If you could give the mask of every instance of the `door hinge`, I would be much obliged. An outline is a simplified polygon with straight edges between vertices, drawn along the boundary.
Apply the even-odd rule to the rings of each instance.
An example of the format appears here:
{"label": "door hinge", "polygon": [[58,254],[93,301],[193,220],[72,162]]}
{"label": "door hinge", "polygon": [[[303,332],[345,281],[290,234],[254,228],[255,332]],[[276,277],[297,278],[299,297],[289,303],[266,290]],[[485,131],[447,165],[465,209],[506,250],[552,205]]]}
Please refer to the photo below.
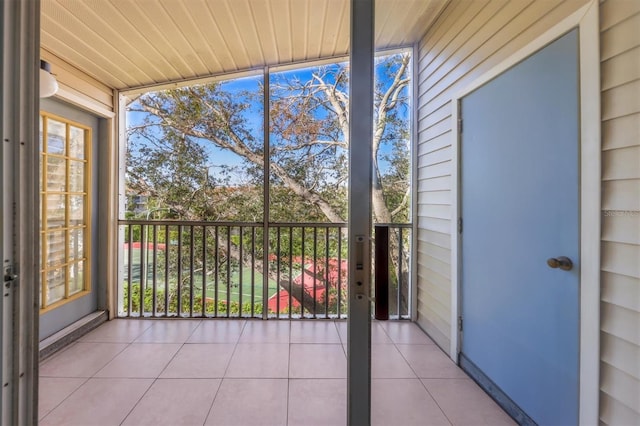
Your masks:
{"label": "door hinge", "polygon": [[463,331],[463,320],[462,316],[459,316],[458,319],[458,331],[461,332]]}
{"label": "door hinge", "polygon": [[462,118],[459,118],[458,121],[458,132],[460,135],[463,131],[463,122]]}
{"label": "door hinge", "polygon": [[458,224],[457,222],[458,228],[458,232],[460,235],[463,231],[463,220],[460,216],[458,219]]}

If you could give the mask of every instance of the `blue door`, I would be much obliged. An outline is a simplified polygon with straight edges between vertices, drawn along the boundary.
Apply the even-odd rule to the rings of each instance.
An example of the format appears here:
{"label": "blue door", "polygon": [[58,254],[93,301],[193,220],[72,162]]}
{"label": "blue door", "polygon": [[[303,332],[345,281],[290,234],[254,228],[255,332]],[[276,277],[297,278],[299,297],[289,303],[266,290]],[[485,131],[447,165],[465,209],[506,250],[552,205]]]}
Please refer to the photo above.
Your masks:
{"label": "blue door", "polygon": [[579,97],[578,33],[573,30],[465,97],[461,101],[461,205],[463,224],[462,236],[461,309],[463,324],[461,351],[461,364],[517,413],[525,415],[518,420],[546,425],[573,425],[578,423],[579,299]]}

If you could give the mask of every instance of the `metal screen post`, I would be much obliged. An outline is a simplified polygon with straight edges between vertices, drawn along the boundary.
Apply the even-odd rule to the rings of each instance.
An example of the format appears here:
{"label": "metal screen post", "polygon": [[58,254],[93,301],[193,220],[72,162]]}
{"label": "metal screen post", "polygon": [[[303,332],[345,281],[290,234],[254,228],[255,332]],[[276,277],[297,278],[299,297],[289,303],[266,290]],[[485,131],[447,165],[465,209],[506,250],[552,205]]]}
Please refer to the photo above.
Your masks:
{"label": "metal screen post", "polygon": [[351,0],[349,104],[349,216],[348,243],[349,247],[348,280],[349,292],[348,303],[347,396],[347,419],[349,425],[369,425],[371,421],[371,314],[370,294],[371,268],[371,207],[372,161],[374,70],[374,0]]}
{"label": "metal screen post", "polygon": [[[269,278],[269,265],[268,261],[269,257],[269,237],[270,205],[270,122],[270,93],[269,68],[265,67],[263,74],[263,105],[264,111],[263,115],[264,119],[263,128],[263,272],[262,270],[263,277],[262,306],[263,306],[262,319],[268,319]],[[277,282],[276,290],[278,294],[280,288]]]}
{"label": "metal screen post", "polygon": [[2,207],[0,218],[0,231],[2,235],[3,299],[0,303],[0,336],[2,340],[0,418],[1,424],[36,424],[38,417],[38,346],[40,269],[39,260],[39,159],[38,128],[39,92],[40,1],[0,1],[0,44],[2,48],[0,63],[0,91],[2,106],[0,110],[0,125],[3,143],[0,153],[0,172]]}

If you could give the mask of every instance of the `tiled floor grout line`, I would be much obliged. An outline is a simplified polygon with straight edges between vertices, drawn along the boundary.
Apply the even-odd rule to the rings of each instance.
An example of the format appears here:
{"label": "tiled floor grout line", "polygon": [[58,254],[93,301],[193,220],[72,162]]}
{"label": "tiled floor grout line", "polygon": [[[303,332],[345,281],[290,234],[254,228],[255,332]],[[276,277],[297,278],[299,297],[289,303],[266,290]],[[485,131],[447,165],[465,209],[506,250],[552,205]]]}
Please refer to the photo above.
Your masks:
{"label": "tiled floor grout line", "polygon": [[[151,384],[134,405],[123,419],[120,425],[123,425],[126,420],[160,378],[160,377],[182,349],[184,348],[188,341],[198,328],[204,323],[200,320],[199,324],[195,327],[180,346],[180,347],[174,354],[164,367],[153,380]],[[226,370],[231,361],[233,354],[233,352],[225,368],[225,372],[222,377],[210,405],[208,413],[204,420],[203,425],[206,423],[214,403],[216,397],[222,385],[222,382],[226,374]],[[242,327],[243,331],[246,324],[246,320]],[[234,352],[237,345],[237,340],[234,346]],[[158,343],[161,344],[172,344],[170,343]],[[136,339],[129,344],[134,343]]]}
{"label": "tiled floor grout line", "polygon": [[288,356],[287,375],[287,385],[286,402],[285,425],[289,425],[289,409],[290,395],[291,373],[291,322],[289,322],[289,331],[288,348],[289,358]]}
{"label": "tiled floor grout line", "polygon": [[[245,320],[241,330],[240,331],[237,338],[234,343],[234,347],[226,366],[222,375],[222,380],[223,380],[228,377],[226,377],[229,367],[233,361],[234,356],[238,347],[239,342],[240,344],[240,339],[244,331],[247,326],[247,321]],[[215,402],[215,398],[214,396],[214,400]]]}
{"label": "tiled floor grout line", "polygon": [[241,337],[247,325],[247,320],[243,320],[242,328],[241,329],[236,340],[235,341],[233,350],[220,380],[220,383],[215,393],[206,416],[202,425],[206,424],[212,412],[213,406],[226,378],[227,371],[232,361],[238,346]]}
{"label": "tiled floor grout line", "polygon": [[397,350],[401,357],[406,363],[409,367],[417,379],[420,380],[419,374],[416,372],[414,368],[411,364],[406,358],[402,352],[397,345],[398,345],[392,338],[393,345],[396,350]]}
{"label": "tiled floor grout line", "polygon": [[334,327],[338,336],[338,339],[345,355],[346,358],[347,356],[347,351],[341,337],[340,332],[338,325],[338,321],[334,320],[333,323],[334,323]]}
{"label": "tiled floor grout line", "polygon": [[[165,372],[167,368],[173,361],[181,350],[185,347],[186,343],[187,342],[180,344],[180,346],[178,349],[168,361],[166,364],[158,374],[155,379],[160,378],[164,372]],[[162,344],[173,344],[171,343],[159,343]]]}
{"label": "tiled floor grout line", "polygon": [[[119,352],[115,353],[111,359],[105,363],[105,365],[96,371],[92,376],[84,378],[84,382],[79,386],[46,414],[42,419],[43,420],[58,407],[64,403],[69,398],[77,392],[80,388],[93,379],[103,379],[97,376],[105,367],[134,343],[136,339],[140,337],[147,330],[153,325],[151,325],[146,328],[138,335],[128,342],[109,342],[99,341],[87,342],[79,341],[74,344],[69,346],[69,349],[74,346],[80,343],[91,344],[120,344],[125,343],[125,345]],[[132,410],[133,410],[155,382],[155,379],[147,390],[139,399],[120,424],[122,424],[130,414]]]}
{"label": "tiled floor grout line", "polygon": [[[175,345],[176,349],[174,353],[169,357],[167,362],[160,368],[158,373],[153,373],[152,377],[140,378],[139,379],[145,379],[149,380],[149,384],[144,389],[144,382],[135,384],[139,390],[132,394],[132,398],[127,400],[134,404],[130,409],[125,412],[121,409],[117,411],[122,417],[122,421],[118,424],[122,425],[127,422],[128,418],[138,418],[138,414],[144,414],[142,408],[141,403],[146,397],[150,395],[151,391],[154,386],[158,386],[162,380],[161,375],[168,371],[168,367],[174,362],[176,362],[178,355],[188,347],[192,343],[188,343],[189,339],[193,338],[198,330],[202,333],[197,334],[201,337],[202,342],[193,342],[193,343],[206,344],[210,344],[214,343],[219,344],[223,343],[226,344],[232,344],[234,348],[224,350],[230,352],[230,356],[228,357],[227,361],[217,385],[215,392],[212,392],[212,386],[204,385],[207,389],[209,389],[207,398],[203,401],[204,406],[200,405],[201,409],[201,413],[206,414],[202,418],[202,425],[206,424],[209,418],[217,412],[220,407],[218,405],[216,411],[214,414],[213,408],[218,397],[222,397],[228,393],[221,388],[225,383],[226,380],[228,385],[235,380],[245,380],[256,381],[256,383],[262,383],[261,380],[265,380],[265,381],[282,379],[282,377],[254,377],[259,376],[262,369],[256,370],[258,372],[248,374],[252,377],[237,377],[227,378],[226,376],[231,366],[234,361],[234,357],[238,354],[239,344],[245,332],[252,332],[248,341],[244,343],[251,344],[259,346],[265,344],[278,343],[282,343],[284,333],[281,332],[282,328],[278,326],[274,328],[268,327],[263,327],[266,332],[261,333],[262,327],[260,324],[256,324],[255,328],[251,328],[248,319],[241,319],[242,323],[232,328],[233,332],[229,332],[230,328],[223,327],[219,328],[214,324],[211,329],[214,332],[208,332],[209,327],[207,326],[206,330],[198,329],[206,323],[202,319],[188,334],[184,340],[181,339],[173,342],[169,341],[163,342],[146,342],[136,343],[137,338],[138,339],[156,325],[152,324],[148,327],[144,327],[144,330],[138,331],[137,327],[133,328],[126,327],[121,330],[128,330],[126,331],[120,331],[120,329],[110,329],[106,330],[108,334],[103,334],[104,337],[92,342],[79,342],[77,343],[90,344],[94,344],[98,345],[103,344],[122,344],[122,348],[111,356],[109,360],[89,377],[67,377],[45,376],[41,376],[46,378],[77,379],[82,379],[76,387],[72,379],[67,382],[59,382],[61,383],[65,383],[66,388],[65,389],[74,389],[69,394],[65,396],[63,400],[57,403],[49,409],[42,416],[41,420],[49,419],[54,421],[60,416],[54,413],[60,410],[61,405],[68,403],[62,411],[68,412],[70,407],[78,405],[75,403],[70,405],[69,399],[75,396],[74,401],[78,402],[79,394],[83,393],[78,391],[84,386],[88,386],[86,384],[92,380],[115,379],[119,377],[97,377],[100,373],[100,372],[105,370],[106,366],[113,362],[114,359],[121,355],[124,351],[131,350],[131,348],[143,343],[159,343],[163,344],[158,348],[162,351],[164,345],[168,346],[172,343],[180,343]],[[456,418],[456,411],[451,411],[451,406],[448,413],[442,408],[450,403],[450,398],[441,394],[439,386],[434,387],[432,383],[428,380],[437,379],[441,380],[443,386],[454,386],[450,383],[456,382],[464,377],[456,377],[452,369],[450,374],[443,374],[449,377],[433,377],[440,375],[439,368],[441,360],[440,353],[435,354],[435,349],[433,354],[439,356],[434,359],[434,363],[437,360],[436,364],[432,364],[429,360],[427,364],[423,364],[422,360],[423,356],[428,356],[431,352],[428,347],[436,348],[440,352],[441,350],[436,344],[434,347],[433,343],[423,342],[418,336],[413,334],[413,329],[408,326],[406,328],[402,327],[398,327],[395,325],[382,325],[381,323],[372,321],[372,331],[374,331],[379,338],[374,343],[372,337],[372,348],[375,344],[379,346],[385,344],[390,345],[381,352],[386,354],[388,351],[390,355],[393,355],[391,359],[396,359],[398,364],[397,367],[400,368],[400,360],[409,366],[409,369],[414,376],[405,378],[401,377],[392,377],[395,376],[400,376],[404,374],[397,374],[394,372],[402,372],[405,368],[398,369],[392,367],[389,371],[394,373],[388,375],[391,377],[382,377],[375,379],[380,381],[380,386],[396,386],[404,387],[399,384],[406,380],[406,384],[411,384],[410,388],[415,390],[413,394],[417,395],[418,393],[424,396],[420,396],[421,400],[427,401],[429,398],[439,410],[443,417],[448,423],[450,425],[454,424],[453,420]],[[293,345],[308,346],[306,351],[310,353],[314,351],[314,345],[323,346],[333,346],[340,343],[342,351],[345,357],[347,356],[347,346],[346,336],[344,342],[341,332],[343,328],[343,321],[333,320],[333,327],[329,326],[314,326],[310,323],[310,328],[306,331],[304,327],[300,328],[298,324],[293,328],[292,323],[289,321],[287,333],[288,339],[286,343],[288,352],[287,357],[286,392],[285,389],[285,384],[281,382],[277,389],[282,389],[277,392],[279,400],[283,402],[283,403],[280,407],[284,406],[285,412],[283,415],[284,425],[287,425],[300,414],[296,408],[297,404],[295,404],[296,398],[296,394],[291,392],[297,390],[297,386],[296,380],[306,381],[321,380],[326,380],[334,382],[336,380],[344,381],[346,379],[342,377],[308,377],[292,378],[291,374],[292,358],[295,355],[293,349]],[[198,373],[196,377],[183,377],[184,375],[179,374],[173,379],[187,379],[191,378],[195,379],[217,379],[214,377],[199,377],[200,374],[204,375],[204,373]],[[293,331],[296,331],[297,335],[301,341],[294,343],[293,340]],[[59,383],[55,382],[51,382],[47,386],[57,389]],[[98,347],[91,348],[92,351],[97,353],[102,352],[102,348]],[[175,329],[168,327],[168,332],[176,332],[176,330],[184,330],[183,328],[179,327]],[[397,354],[391,354],[391,347],[396,351],[400,353],[400,358],[397,358]],[[411,381],[416,379],[420,381],[420,388]],[[206,405],[206,401],[211,397],[210,404],[207,411]],[[429,386],[434,389],[434,393],[432,394],[429,387],[427,386],[427,382],[429,382]],[[266,342],[259,341],[266,337],[268,332],[269,334]],[[119,341],[101,341],[104,339],[115,339]],[[417,389],[423,388],[427,393],[423,395],[421,391]],[[122,377],[122,379],[138,379],[134,377]],[[418,371],[422,371],[425,377],[421,377],[418,373]],[[137,398],[135,398],[135,394],[141,391],[141,395]],[[408,358],[414,359],[414,364],[410,363]],[[285,402],[280,399],[282,394],[284,394]],[[51,398],[48,403],[54,402],[56,398]],[[455,365],[448,356],[447,361]],[[440,401],[436,400],[435,395],[439,395]],[[233,385],[233,387],[242,386],[237,383]],[[125,340],[120,338],[121,334],[125,336]],[[294,404],[291,406],[291,400],[292,396]],[[337,341],[333,333],[334,333],[337,333]],[[223,340],[217,341],[220,337],[224,338]],[[282,353],[281,351],[283,348],[282,346],[278,353]],[[103,385],[98,385],[101,387],[107,386],[107,384]],[[213,342],[209,341],[212,336],[213,338]],[[339,351],[335,350],[336,355],[331,356],[336,356]],[[72,345],[68,348],[70,349],[76,345]],[[79,370],[68,370],[72,372],[74,371],[81,371]],[[129,331],[134,331],[134,333],[129,334]],[[86,350],[81,347],[81,352]],[[55,370],[51,369],[51,371],[55,374]],[[165,383],[163,386],[170,386]],[[214,422],[217,419],[211,418]],[[375,329],[375,327],[380,327],[380,329]],[[44,364],[45,364],[50,360],[46,360]],[[92,389],[96,385],[91,385]],[[211,385],[216,384],[212,381]],[[258,340],[258,342],[252,341],[253,340]],[[335,383],[333,386],[338,387]],[[378,341],[380,340],[385,340],[382,342]],[[399,349],[403,346],[403,350]],[[206,349],[204,353],[206,357]],[[302,357],[300,358],[306,359],[306,357]],[[218,371],[219,367],[215,367]],[[439,382],[435,382],[436,386]],[[436,411],[432,412],[436,415]],[[67,351],[62,351],[61,354],[65,352]],[[435,407],[430,409],[435,410]],[[163,337],[159,335],[158,338]],[[333,349],[330,351],[333,353]],[[163,357],[166,357],[166,353]],[[279,359],[282,359],[281,355]],[[409,372],[405,370],[407,374]],[[171,377],[166,379],[172,379]],[[115,335],[113,332],[115,330]],[[69,392],[68,390],[64,392]],[[423,348],[427,347],[427,349]]]}
{"label": "tiled floor grout line", "polygon": [[85,379],[81,384],[68,395],[61,401],[56,405],[49,410],[43,417],[38,419],[38,423],[42,420],[43,420],[57,408],[61,405],[69,398],[74,394],[85,384],[92,378],[90,377],[86,377],[88,378],[83,378],[81,379]]}
{"label": "tiled floor grout line", "polygon": [[402,358],[406,363],[415,375],[420,384],[425,390],[429,396],[434,402],[444,417],[445,417],[451,426],[453,423],[446,413],[444,409],[440,405],[434,396],[429,391],[427,387],[420,376],[415,370],[413,366],[405,356],[402,352],[398,346],[398,344],[404,344],[402,343],[398,343],[392,338],[388,334],[385,328],[385,332],[390,339],[393,343],[394,348],[399,352]]}
{"label": "tiled floor grout line", "polygon": [[208,410],[203,422],[203,426],[207,423],[208,419],[211,414],[213,407],[214,404],[222,386],[224,382],[225,378],[224,377],[220,379],[220,382],[212,399]]}
{"label": "tiled floor grout line", "polygon": [[[90,377],[90,379],[94,378],[98,378],[95,376],[101,371],[118,356],[124,352],[128,347],[130,347],[133,342],[128,342],[124,348],[117,353],[99,369]],[[109,343],[107,342],[93,342],[96,343]]]}
{"label": "tiled floor grout line", "polygon": [[449,423],[452,425],[454,424],[452,420],[450,419],[445,410],[441,407],[439,402],[437,400],[429,390],[423,380],[419,378],[420,383],[432,399],[436,405],[440,410]]}
{"label": "tiled floor grout line", "polygon": [[[120,423],[120,426],[122,426],[127,419],[140,403],[148,393],[158,380],[167,367],[173,360],[178,353],[184,346],[186,342],[196,329],[201,325],[201,320],[199,325],[194,328],[190,335],[185,339],[185,343],[182,343],[180,347],[174,354],[161,371],[158,373],[149,386],[129,411]],[[154,324],[149,327],[128,345],[131,345],[139,338],[148,330],[157,324]]]}
{"label": "tiled floor grout line", "polygon": [[123,425],[124,423],[131,414],[140,403],[154,385],[158,379],[158,377],[155,377],[149,386],[142,394],[126,415],[125,415],[123,419],[119,424],[119,425]]}
{"label": "tiled floor grout line", "polygon": [[[158,374],[155,378],[149,378],[153,380],[151,383],[138,399],[132,407],[127,413],[119,424],[122,425],[131,414],[153,386],[156,382],[166,367],[166,365]],[[136,337],[130,342],[127,345],[118,355],[128,348],[132,346],[136,341],[139,338],[147,331],[157,324],[152,324],[143,331]],[[102,370],[111,362],[118,356],[116,355],[112,360],[108,362],[105,366],[96,372],[92,378],[96,378],[97,379],[96,375]],[[174,354],[174,355],[169,362],[170,363],[180,349]],[[135,379],[133,378],[124,378],[127,379]],[[144,341],[140,343],[145,343]],[[183,344],[180,348],[182,348]]]}
{"label": "tiled floor grout line", "polygon": [[395,341],[394,341],[393,345],[400,354],[403,360],[404,360],[415,375],[421,386],[425,389],[427,393],[434,402],[444,417],[445,417],[451,426],[454,423],[449,418],[444,409],[440,405],[436,399],[429,391],[422,379],[409,361],[398,347]]}

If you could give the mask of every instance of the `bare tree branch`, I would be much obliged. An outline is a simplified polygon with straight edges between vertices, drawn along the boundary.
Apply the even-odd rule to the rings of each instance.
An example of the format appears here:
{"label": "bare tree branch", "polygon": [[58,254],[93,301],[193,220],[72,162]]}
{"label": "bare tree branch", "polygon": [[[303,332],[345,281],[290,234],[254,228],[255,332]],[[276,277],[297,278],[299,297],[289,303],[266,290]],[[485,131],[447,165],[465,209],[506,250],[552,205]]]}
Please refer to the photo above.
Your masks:
{"label": "bare tree branch", "polygon": [[395,209],[389,214],[393,217],[394,216],[401,211],[408,205],[410,192],[410,188],[407,188],[407,189],[400,204],[398,205],[396,209]]}

